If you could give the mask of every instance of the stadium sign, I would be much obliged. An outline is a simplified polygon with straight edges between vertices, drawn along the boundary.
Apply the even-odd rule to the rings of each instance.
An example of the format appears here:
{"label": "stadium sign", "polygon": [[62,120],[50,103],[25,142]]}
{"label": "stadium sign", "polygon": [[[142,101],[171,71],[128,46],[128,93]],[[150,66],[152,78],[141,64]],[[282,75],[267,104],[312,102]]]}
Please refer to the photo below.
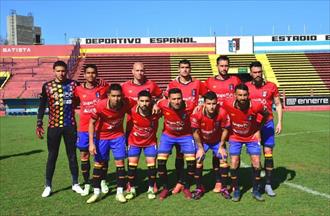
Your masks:
{"label": "stadium sign", "polygon": [[286,35],[264,36],[255,36],[253,45],[255,53],[264,53],[285,52],[308,52],[323,51],[330,52],[330,35],[322,35]]}
{"label": "stadium sign", "polygon": [[285,106],[313,106],[326,105],[330,105],[330,97],[287,97],[285,100]]}
{"label": "stadium sign", "polygon": [[253,37],[251,36],[240,36],[242,37],[236,36],[232,36],[234,37],[216,37],[216,53],[219,54],[252,54],[253,52]]}
{"label": "stadium sign", "polygon": [[[80,38],[80,44],[84,45],[93,44],[91,45],[100,44],[181,44],[202,43],[215,43],[215,38],[213,37],[153,37],[147,38]],[[77,39],[73,39],[71,40],[75,40]]]}

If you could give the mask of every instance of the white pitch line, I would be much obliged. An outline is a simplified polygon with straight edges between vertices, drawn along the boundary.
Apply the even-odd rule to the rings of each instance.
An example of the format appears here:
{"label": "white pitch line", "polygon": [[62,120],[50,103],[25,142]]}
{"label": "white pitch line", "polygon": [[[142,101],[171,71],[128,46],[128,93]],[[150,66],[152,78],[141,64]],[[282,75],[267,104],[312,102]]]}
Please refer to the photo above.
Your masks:
{"label": "white pitch line", "polygon": [[330,115],[322,114],[312,113],[300,112],[296,112],[291,114],[298,114],[311,116],[322,117],[330,118]]}
{"label": "white pitch line", "polygon": [[290,133],[285,133],[277,135],[275,136],[278,137],[291,136],[295,135],[304,134],[316,133],[323,132],[329,132],[330,134],[330,129],[325,129],[325,130],[309,131],[305,131]]}
{"label": "white pitch line", "polygon": [[[330,199],[330,195],[325,193],[321,193],[317,191],[311,189],[300,185],[285,181],[285,182],[282,183],[288,186],[293,188],[298,189],[307,193],[309,193],[317,196],[326,197],[324,198]],[[241,166],[245,168],[249,167],[251,166],[249,166],[243,162],[241,160]]]}

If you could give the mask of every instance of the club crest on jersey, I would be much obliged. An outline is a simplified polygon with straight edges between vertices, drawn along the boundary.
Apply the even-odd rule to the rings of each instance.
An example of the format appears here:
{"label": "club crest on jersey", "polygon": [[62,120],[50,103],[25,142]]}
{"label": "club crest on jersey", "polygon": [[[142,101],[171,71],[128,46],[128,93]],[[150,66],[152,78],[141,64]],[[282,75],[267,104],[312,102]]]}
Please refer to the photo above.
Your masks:
{"label": "club crest on jersey", "polygon": [[196,96],[196,89],[192,89],[192,96]]}
{"label": "club crest on jersey", "polygon": [[229,84],[229,90],[232,91],[234,90],[234,84]]}
{"label": "club crest on jersey", "polygon": [[248,121],[252,121],[253,117],[254,116],[250,115],[248,117]]}
{"label": "club crest on jersey", "polygon": [[99,98],[100,97],[100,93],[98,92],[96,92],[96,97]]}
{"label": "club crest on jersey", "polygon": [[267,91],[263,91],[262,94],[263,97],[266,97],[267,95]]}
{"label": "club crest on jersey", "polygon": [[215,126],[217,129],[220,125],[220,122],[218,121],[215,122]]}
{"label": "club crest on jersey", "polygon": [[185,114],[183,114],[182,117],[183,120],[187,118],[187,115]]}

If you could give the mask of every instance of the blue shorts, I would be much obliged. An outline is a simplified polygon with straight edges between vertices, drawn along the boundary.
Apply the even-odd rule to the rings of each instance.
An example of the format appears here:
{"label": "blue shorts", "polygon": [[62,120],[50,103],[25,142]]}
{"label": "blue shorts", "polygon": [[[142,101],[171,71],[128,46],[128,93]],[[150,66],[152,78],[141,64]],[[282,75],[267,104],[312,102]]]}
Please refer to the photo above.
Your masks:
{"label": "blue shorts", "polygon": [[126,141],[125,136],[122,136],[117,138],[108,140],[96,140],[96,142],[95,142],[97,154],[95,156],[95,161],[98,162],[108,161],[109,159],[109,153],[111,149],[115,160],[122,160],[126,158]]}
{"label": "blue shorts", "polygon": [[[208,150],[211,149],[213,153],[214,156],[220,159],[222,159],[221,153],[220,155],[218,152],[218,150],[220,146],[220,143],[212,144],[203,143],[203,147],[206,154]],[[224,159],[226,159],[225,157]]]}
{"label": "blue shorts", "polygon": [[272,120],[270,120],[266,122],[261,129],[261,134],[262,142],[261,140],[262,145],[266,147],[273,148],[275,147],[275,138],[274,121]]}
{"label": "blue shorts", "polygon": [[244,144],[245,144],[247,149],[247,153],[250,155],[261,155],[261,147],[259,142],[241,142],[233,141],[229,140],[229,151],[230,155],[235,155],[237,156],[241,154],[241,151]]}
{"label": "blue shorts", "polygon": [[191,135],[179,137],[172,137],[162,133],[160,140],[159,148],[158,149],[158,153],[162,153],[171,154],[173,146],[177,143],[180,147],[180,152],[184,154],[195,154],[196,152],[196,148],[193,137]]}
{"label": "blue shorts", "polygon": [[131,145],[129,145],[128,148],[128,157],[139,157],[141,153],[142,149],[144,151],[144,155],[147,157],[156,157],[157,155],[157,146],[155,145],[150,146],[146,147],[139,147]]}
{"label": "blue shorts", "polygon": [[87,132],[78,132],[78,135],[76,144],[77,148],[81,151],[88,151],[89,143],[89,133]]}

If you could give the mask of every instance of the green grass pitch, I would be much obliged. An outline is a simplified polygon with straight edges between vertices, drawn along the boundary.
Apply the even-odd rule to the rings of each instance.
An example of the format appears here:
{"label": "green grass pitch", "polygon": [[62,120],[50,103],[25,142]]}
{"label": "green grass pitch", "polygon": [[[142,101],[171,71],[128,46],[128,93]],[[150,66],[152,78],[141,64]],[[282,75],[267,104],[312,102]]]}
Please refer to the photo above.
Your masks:
{"label": "green grass pitch", "polygon": [[[118,203],[115,199],[115,180],[113,160],[110,161],[111,165],[109,170],[108,177],[112,191],[99,202],[89,205],[85,203],[88,197],[83,197],[71,191],[71,180],[64,147],[62,143],[53,181],[53,195],[48,198],[41,198],[43,187],[47,149],[45,140],[38,140],[34,134],[36,117],[0,117],[0,124],[0,211],[0,215],[137,215],[330,215],[330,112],[285,112],[284,117],[283,133],[276,137],[276,147],[274,152],[275,164],[275,185],[277,196],[273,198],[265,196],[266,201],[261,203],[254,200],[250,195],[251,181],[251,169],[242,167],[240,171],[241,183],[244,193],[240,202],[236,203],[224,199],[211,191],[215,181],[211,169],[211,154],[208,153],[205,163],[204,182],[208,191],[201,200],[185,200],[182,194],[171,196],[162,202],[158,200],[148,200],[146,193],[147,180],[145,163],[142,157],[139,165],[138,176],[139,185],[137,197],[125,204]],[[168,161],[169,176],[172,183],[174,183],[174,154]],[[251,164],[243,149],[244,155],[242,159],[245,164]],[[311,194],[311,190],[318,194]],[[293,187],[298,185],[300,189]],[[82,179],[80,174],[80,183]]]}

